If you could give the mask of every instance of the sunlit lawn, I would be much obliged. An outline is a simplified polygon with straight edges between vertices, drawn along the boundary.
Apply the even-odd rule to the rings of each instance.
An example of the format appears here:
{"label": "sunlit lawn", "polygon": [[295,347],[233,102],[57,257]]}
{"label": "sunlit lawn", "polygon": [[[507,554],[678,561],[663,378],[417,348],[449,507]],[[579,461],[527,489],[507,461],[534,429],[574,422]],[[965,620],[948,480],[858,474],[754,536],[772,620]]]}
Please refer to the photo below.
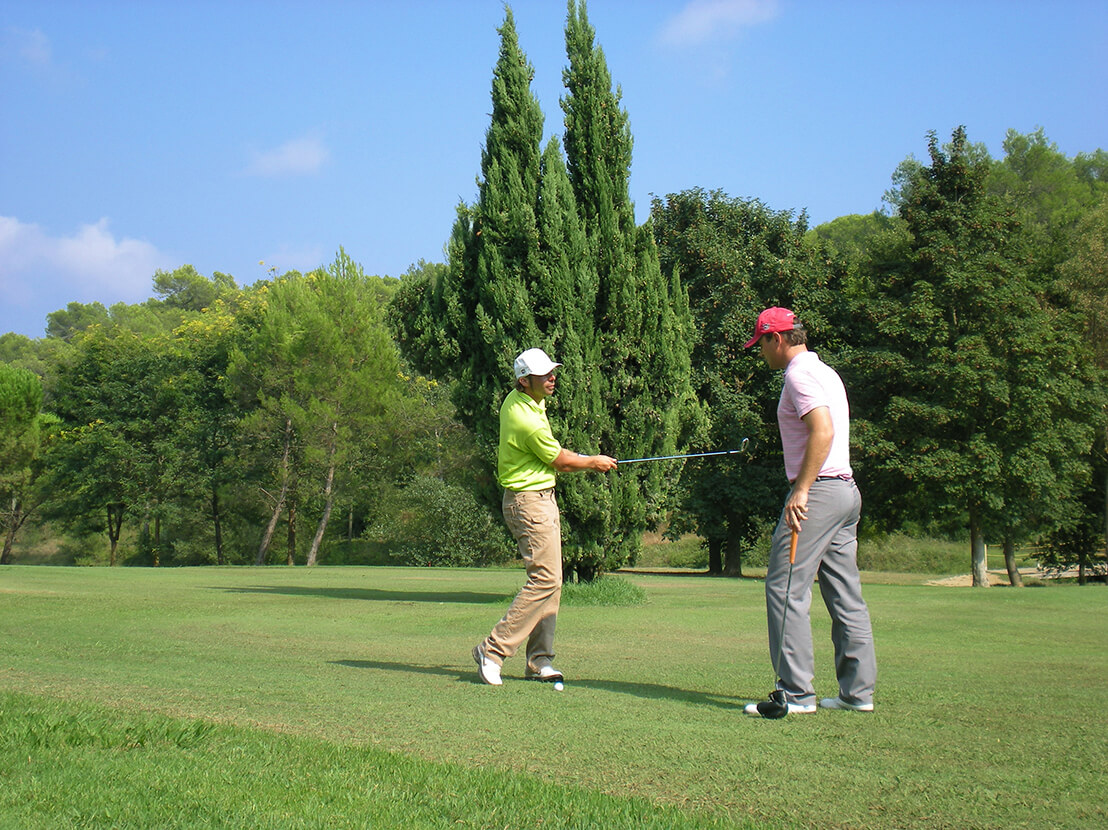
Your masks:
{"label": "sunlit lawn", "polygon": [[[559,620],[559,667],[568,675],[565,692],[522,680],[522,658],[508,661],[501,689],[479,685],[469,652],[502,613],[522,579],[521,571],[369,568],[95,569],[0,567],[0,690],[18,694],[0,698],[0,826],[321,826],[735,826],[750,820],[763,827],[1095,827],[1108,825],[1103,793],[1108,765],[1103,713],[1108,705],[1107,590],[1102,586],[979,590],[868,583],[880,668],[876,714],[828,712],[769,721],[745,717],[740,707],[771,689],[761,581],[699,577],[623,576],[646,590],[645,604],[622,607],[566,606]],[[813,607],[820,694],[835,694],[826,615],[816,597]]]}

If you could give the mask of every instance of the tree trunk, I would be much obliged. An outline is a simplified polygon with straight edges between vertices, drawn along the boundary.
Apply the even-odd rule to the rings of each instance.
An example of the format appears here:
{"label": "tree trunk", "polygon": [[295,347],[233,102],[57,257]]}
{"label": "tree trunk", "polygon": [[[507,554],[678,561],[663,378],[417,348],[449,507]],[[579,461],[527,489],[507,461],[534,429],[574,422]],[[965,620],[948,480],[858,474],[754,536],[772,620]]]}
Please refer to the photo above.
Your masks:
{"label": "tree trunk", "polygon": [[970,514],[970,530],[972,581],[973,587],[989,587],[987,568],[986,550],[980,518],[975,510],[971,509]]}
{"label": "tree trunk", "polygon": [[324,511],[312,542],[306,564],[308,566],[314,566],[318,559],[318,553],[333,507],[333,484],[335,469],[334,461],[337,441],[337,423],[332,423],[329,450],[329,463],[324,491],[325,497]]}
{"label": "tree trunk", "polygon": [[297,512],[295,502],[290,502],[288,512],[287,539],[287,557],[286,564],[292,567],[295,563],[296,539],[296,526]]}
{"label": "tree trunk", "polygon": [[733,577],[742,577],[742,539],[732,532],[727,538],[725,544],[725,553],[724,572],[726,576]]}
{"label": "tree trunk", "polygon": [[4,565],[11,564],[14,539],[25,518],[22,508],[22,504],[18,498],[13,497],[10,515],[10,520],[5,534],[5,538],[2,553],[0,553],[0,565]]}
{"label": "tree trunk", "polygon": [[286,420],[284,449],[281,463],[282,475],[281,489],[276,500],[274,510],[265,532],[255,560],[255,565],[260,566],[265,564],[266,555],[276,529],[277,524],[284,509],[289,485],[289,472],[288,468],[291,445],[292,426],[291,419]]}
{"label": "tree trunk", "polygon": [[219,507],[219,500],[218,487],[213,481],[211,499],[211,508],[215,538],[215,543],[217,558],[217,564],[222,565],[226,564],[222,538],[221,523],[221,519]]}
{"label": "tree trunk", "polygon": [[117,547],[120,535],[124,509],[123,505],[119,503],[106,505],[108,525],[107,530],[110,542],[110,547],[109,566],[116,566],[116,561]]}
{"label": "tree trunk", "polygon": [[5,534],[5,538],[2,553],[0,553],[0,565],[6,565],[11,564],[14,539],[16,531],[14,521],[9,526]]}
{"label": "tree trunk", "polygon": [[1016,587],[1023,587],[1022,577],[1016,564],[1015,557],[1015,543],[1010,537],[1006,536],[1003,543],[1003,550],[1006,567],[1011,586]]}
{"label": "tree trunk", "polygon": [[264,565],[269,547],[273,537],[281,515],[284,510],[287,490],[287,482],[283,482],[281,490],[276,501],[274,509],[266,529],[255,560],[255,565]]}
{"label": "tree trunk", "polygon": [[160,558],[161,532],[161,519],[158,515],[155,519],[155,525],[153,549],[153,563],[154,567],[159,567],[161,563]]}
{"label": "tree trunk", "polygon": [[707,541],[708,545],[709,563],[708,569],[709,573],[718,575],[723,573],[723,561],[722,556],[723,540],[718,538],[709,538]]}

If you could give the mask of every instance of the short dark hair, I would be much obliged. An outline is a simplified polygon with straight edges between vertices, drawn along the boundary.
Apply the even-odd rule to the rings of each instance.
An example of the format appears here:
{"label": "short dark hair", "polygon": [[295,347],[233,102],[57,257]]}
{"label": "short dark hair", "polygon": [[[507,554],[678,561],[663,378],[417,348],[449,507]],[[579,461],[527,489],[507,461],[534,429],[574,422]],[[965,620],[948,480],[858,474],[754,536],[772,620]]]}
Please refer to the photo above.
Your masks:
{"label": "short dark hair", "polygon": [[797,321],[791,330],[781,332],[782,337],[789,346],[807,345],[807,335],[806,330],[802,324]]}

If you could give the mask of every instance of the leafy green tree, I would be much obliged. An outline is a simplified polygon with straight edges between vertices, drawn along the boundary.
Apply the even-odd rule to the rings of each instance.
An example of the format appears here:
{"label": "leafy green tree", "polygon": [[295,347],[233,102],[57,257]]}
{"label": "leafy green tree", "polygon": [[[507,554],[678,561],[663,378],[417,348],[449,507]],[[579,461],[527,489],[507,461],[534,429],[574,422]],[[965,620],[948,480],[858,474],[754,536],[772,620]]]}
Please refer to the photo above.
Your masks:
{"label": "leafy green tree", "polygon": [[850,274],[850,283],[848,288],[853,294],[864,293],[872,277],[885,274],[890,267],[903,260],[908,237],[903,219],[875,211],[867,215],[850,215],[839,217],[808,231],[807,236],[822,241],[830,250],[846,261]]}
{"label": "leafy green tree", "polygon": [[[599,281],[587,254],[587,242],[558,140],[552,138],[547,144],[542,161],[542,181],[538,213],[540,235],[539,276],[534,285],[536,316],[544,321],[552,349],[564,366],[560,371],[567,381],[559,387],[557,394],[547,401],[547,411],[555,433],[564,445],[592,454],[606,449],[604,431],[611,422],[610,405],[602,369],[601,336],[594,319]],[[612,533],[619,494],[612,477],[566,476],[559,481],[559,501],[563,515],[563,559],[567,572],[576,571],[579,578],[588,579],[601,568],[613,566],[612,557],[626,556],[604,543]]]}
{"label": "leafy green tree", "polygon": [[750,438],[749,455],[738,459],[690,461],[682,472],[684,507],[692,526],[708,543],[710,571],[741,575],[743,555],[780,512],[785,485],[775,413],[781,379],[744,347],[759,312],[769,305],[791,306],[805,324],[824,359],[835,365],[835,351],[846,331],[838,328],[843,317],[845,267],[831,259],[820,243],[808,237],[805,217],[771,210],[757,200],[731,199],[721,192],[695,189],[653,200],[652,216],[663,268],[679,270],[687,290],[697,334],[692,354],[692,370],[698,399],[708,404],[709,424],[701,438],[709,448],[736,448],[743,437]]}
{"label": "leafy green tree", "polygon": [[272,511],[256,561],[263,564],[280,515],[287,512],[290,534],[295,532],[296,511],[303,507],[319,517],[307,555],[307,565],[316,564],[338,494],[336,489],[357,479],[356,471],[343,480],[343,471],[354,470],[354,461],[365,458],[364,448],[378,446],[389,429],[389,417],[402,383],[397,354],[373,291],[362,269],[341,250],[328,270],[276,281],[265,288],[265,304],[252,328],[232,353],[229,373],[250,413],[244,421],[244,433],[252,438],[265,478],[277,488]]}
{"label": "leafy green tree", "polygon": [[1108,179],[1097,175],[1095,163],[1080,164],[1066,157],[1046,136],[1041,127],[1027,136],[1010,129],[1004,142],[1005,157],[992,165],[989,180],[989,191],[1009,197],[1016,205],[1024,232],[1028,237],[1032,256],[1030,275],[1046,290],[1053,301],[1065,300],[1053,291],[1060,264],[1068,258],[1078,226],[1084,216],[1108,195]]}
{"label": "leafy green tree", "polygon": [[33,373],[25,369],[10,366],[6,363],[0,363],[0,471],[22,462],[22,451],[19,446],[27,431],[31,429],[42,405],[43,393],[40,381]]}
{"label": "leafy green tree", "polygon": [[241,331],[235,338],[229,357],[227,378],[243,417],[239,425],[239,462],[265,502],[269,515],[254,561],[258,565],[265,564],[271,544],[282,516],[287,516],[288,538],[287,565],[295,564],[298,490],[304,464],[301,429],[306,418],[303,398],[308,384],[301,379],[302,369],[314,359],[311,325],[318,323],[317,305],[308,281],[296,271],[255,286],[251,302],[235,320]]}
{"label": "leafy green tree", "polygon": [[[242,414],[225,380],[236,331],[234,316],[216,302],[206,313],[182,326],[175,332],[174,347],[181,357],[179,374],[172,380],[177,415],[172,436],[176,451],[174,477],[180,485],[179,494],[184,507],[196,506],[193,511],[210,521],[212,558],[203,559],[222,565],[229,561],[225,543],[225,504],[229,489],[244,479],[243,471],[236,458],[236,431]],[[198,514],[197,521],[189,524],[201,524]]]}
{"label": "leafy green tree", "polygon": [[444,378],[444,364],[441,354],[446,336],[444,326],[436,315],[441,309],[441,299],[445,281],[450,280],[450,267],[444,263],[432,263],[421,260],[400,276],[398,288],[389,299],[386,318],[401,352],[419,372],[433,373]]}
{"label": "leafy green tree", "polygon": [[[1059,287],[1080,319],[1082,330],[1092,353],[1092,358],[1100,374],[1100,390],[1108,389],[1108,196],[1080,220],[1074,234],[1069,257],[1059,268]],[[1068,541],[1075,541],[1074,545],[1061,544],[1059,561],[1070,562],[1074,558],[1065,556],[1066,551],[1081,554],[1081,538],[1086,542],[1086,551],[1096,547],[1090,542],[1098,532],[1108,561],[1108,410],[1102,405],[1098,419],[1095,407],[1090,412],[1090,417],[1101,424],[1093,454],[1094,484],[1082,500],[1100,521],[1089,521],[1084,524],[1092,530],[1083,537],[1080,533],[1071,534]],[[1079,566],[1084,564],[1080,554],[1077,558]]]}
{"label": "leafy green tree", "polygon": [[107,309],[99,302],[85,304],[77,302],[70,302],[65,309],[52,312],[47,315],[46,333],[48,337],[54,337],[68,342],[77,334],[86,330],[95,325],[106,325],[110,323],[111,319]]}
{"label": "leafy green tree", "polygon": [[161,523],[173,506],[169,496],[174,487],[170,457],[173,425],[177,412],[167,379],[178,372],[177,360],[164,338],[148,339],[122,328],[92,328],[79,337],[74,359],[61,368],[52,403],[64,426],[50,452],[52,487],[58,497],[50,503],[53,513],[73,526],[106,530],[109,541],[109,564],[115,565],[122,526],[127,516],[155,524],[151,553],[156,564],[159,556]]}
{"label": "leafy green tree", "polygon": [[0,362],[0,527],[4,534],[3,548],[0,554],[0,564],[10,564],[15,536],[38,504],[32,490],[37,475],[36,462],[48,418],[41,412],[43,393],[40,379],[30,371]]}
{"label": "leafy green tree", "polygon": [[853,363],[855,420],[861,465],[876,491],[884,493],[900,516],[938,514],[968,517],[974,585],[987,586],[984,551],[986,532],[1011,541],[1073,520],[1070,495],[1088,474],[1087,456],[1093,437],[1086,411],[1092,386],[1080,359],[1082,349],[1068,318],[1055,318],[1036,292],[1024,236],[1012,203],[988,193],[989,162],[976,154],[959,127],[945,153],[932,133],[929,144],[931,161],[909,185],[901,212],[912,238],[905,267],[893,271],[860,306]]}
{"label": "leafy green tree", "polygon": [[172,272],[158,271],[154,274],[153,283],[154,293],[159,297],[166,307],[189,311],[199,312],[213,305],[217,299],[235,293],[237,289],[234,279],[228,275],[216,272],[210,280],[197,272],[193,265],[185,265]]}
{"label": "leafy green tree", "polygon": [[1098,205],[1084,215],[1076,226],[1066,260],[1059,266],[1059,288],[1066,295],[1068,305],[1079,315],[1086,335],[1093,350],[1097,364],[1102,370],[1108,370],[1108,195]]}
{"label": "leafy green tree", "polygon": [[[526,348],[541,346],[559,357],[578,390],[586,386],[589,376],[579,371],[589,336],[566,311],[589,303],[588,276],[582,255],[583,243],[572,193],[556,141],[552,140],[540,154],[543,115],[530,90],[533,70],[520,49],[510,8],[500,29],[501,44],[492,84],[492,117],[482,158],[478,202],[471,207],[462,206],[450,240],[448,267],[427,266],[407,277],[393,304],[392,316],[403,349],[419,370],[451,380],[458,418],[474,432],[485,465],[484,490],[490,504],[496,501],[492,476],[499,429],[499,407],[512,382],[510,369],[513,358]],[[565,506],[565,527],[583,529],[586,522],[570,518],[574,509]],[[597,440],[590,434],[587,443],[572,445],[585,451]],[[567,440],[563,424],[555,424],[560,438]],[[551,421],[557,420],[554,405],[562,393],[551,402]]]}
{"label": "leafy green tree", "polygon": [[41,371],[36,372],[32,366],[36,366],[35,343],[31,338],[14,332],[8,332],[0,336],[0,362],[15,367],[28,369],[41,376]]}
{"label": "leafy green tree", "polygon": [[374,284],[342,248],[320,282],[321,307],[330,324],[317,331],[316,348],[324,360],[317,366],[317,422],[326,434],[325,478],[322,512],[308,556],[307,565],[316,564],[335,501],[336,471],[352,471],[343,484],[352,488],[359,477],[359,467],[372,466],[375,459],[388,459],[391,455],[387,450],[392,429],[392,417],[402,393],[402,380],[398,353],[384,320],[384,312]]}

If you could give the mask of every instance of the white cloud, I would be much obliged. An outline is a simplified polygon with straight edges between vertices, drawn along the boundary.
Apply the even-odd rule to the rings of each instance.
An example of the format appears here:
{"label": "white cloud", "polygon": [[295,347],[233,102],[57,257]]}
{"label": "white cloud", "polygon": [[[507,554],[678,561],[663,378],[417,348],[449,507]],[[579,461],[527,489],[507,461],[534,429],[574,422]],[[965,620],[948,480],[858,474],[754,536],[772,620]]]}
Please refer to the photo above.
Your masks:
{"label": "white cloud", "polygon": [[49,68],[53,62],[52,48],[49,39],[41,30],[25,30],[9,27],[6,31],[6,37],[7,45],[21,61],[38,69]]}
{"label": "white cloud", "polygon": [[69,301],[136,302],[149,296],[152,277],[156,270],[175,268],[169,258],[150,243],[130,238],[117,239],[110,231],[108,219],[81,226],[72,236],[52,237],[38,225],[21,222],[17,218],[0,216],[0,300],[24,306],[32,298],[44,295],[56,295],[62,308]]}
{"label": "white cloud", "polygon": [[0,62],[14,68],[36,82],[47,84],[47,89],[56,91],[71,85],[83,83],[80,75],[64,61],[56,58],[51,40],[41,29],[30,30],[10,27],[0,30]]}
{"label": "white cloud", "polygon": [[272,150],[256,153],[246,171],[248,175],[264,177],[275,177],[313,174],[319,171],[329,158],[329,151],[320,139],[315,137],[305,137],[291,140]]}
{"label": "white cloud", "polygon": [[768,22],[778,15],[778,0],[691,0],[683,9],[666,23],[659,35],[659,40],[663,45],[680,48],[699,46],[707,42],[733,38],[745,28]]}

